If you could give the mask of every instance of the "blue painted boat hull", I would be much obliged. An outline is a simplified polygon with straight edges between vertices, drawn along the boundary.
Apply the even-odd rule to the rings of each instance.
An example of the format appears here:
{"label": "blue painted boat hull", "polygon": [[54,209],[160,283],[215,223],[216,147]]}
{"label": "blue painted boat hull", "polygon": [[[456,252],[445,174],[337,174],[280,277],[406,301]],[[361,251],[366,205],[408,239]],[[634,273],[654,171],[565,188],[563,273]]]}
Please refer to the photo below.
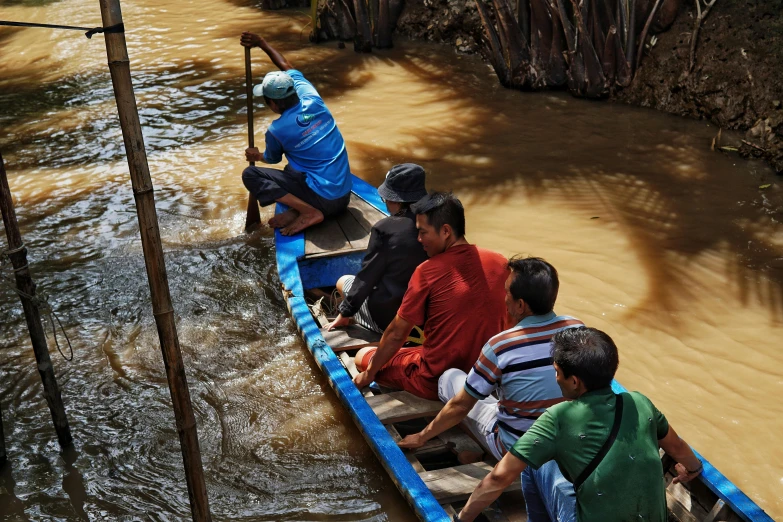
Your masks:
{"label": "blue painted boat hull", "polygon": [[[304,298],[304,290],[313,288],[334,285],[338,278],[345,274],[355,274],[360,267],[363,254],[356,252],[341,256],[304,260],[305,241],[303,232],[292,237],[282,236],[278,229],[275,234],[277,266],[285,297],[291,314],[317,364],[328,380],[330,385],[351,416],[379,460],[421,521],[449,521],[449,517],[422,481],[353,383],[343,365],[323,339]],[[765,512],[704,458],[697,454],[704,464],[704,470],[700,478],[716,496],[724,501],[742,520],[764,522],[773,520]],[[384,206],[374,187],[354,176],[353,193],[382,212],[387,213]],[[616,392],[627,391],[615,380],[612,385]],[[286,207],[278,204],[277,213],[284,211]]]}
{"label": "blue painted boat hull", "polygon": [[[277,266],[287,304],[293,318],[316,362],[336,394],[348,411],[369,445],[420,520],[430,522],[445,522],[451,520],[410,464],[354,384],[340,361],[323,339],[304,299],[304,289],[333,285],[341,275],[358,272],[363,255],[355,253],[344,256],[320,258],[312,260],[303,260],[305,249],[304,233],[286,238],[277,230],[275,234]],[[355,177],[353,192],[372,206],[385,213],[385,208],[374,187]],[[277,213],[286,210],[282,205],[278,205]]]}

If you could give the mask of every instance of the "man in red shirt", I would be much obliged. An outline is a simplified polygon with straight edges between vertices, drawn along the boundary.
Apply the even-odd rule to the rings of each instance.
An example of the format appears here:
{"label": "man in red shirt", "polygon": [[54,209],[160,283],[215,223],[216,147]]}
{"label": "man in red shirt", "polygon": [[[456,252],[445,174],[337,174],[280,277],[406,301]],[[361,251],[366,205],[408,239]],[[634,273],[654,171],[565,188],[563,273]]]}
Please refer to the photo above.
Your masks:
{"label": "man in red shirt", "polygon": [[[438,400],[437,386],[439,377],[450,367],[469,371],[487,340],[503,330],[506,315],[504,283],[508,275],[507,260],[500,254],[471,245],[465,239],[465,219],[463,205],[453,194],[435,192],[411,206],[415,214],[418,238],[430,258],[416,268],[397,314],[385,331],[378,347],[368,347],[359,351],[354,359],[360,373],[353,381],[360,389],[375,381],[384,386],[404,390],[427,399]],[[413,326],[424,324],[425,343],[420,347],[402,348]]]}

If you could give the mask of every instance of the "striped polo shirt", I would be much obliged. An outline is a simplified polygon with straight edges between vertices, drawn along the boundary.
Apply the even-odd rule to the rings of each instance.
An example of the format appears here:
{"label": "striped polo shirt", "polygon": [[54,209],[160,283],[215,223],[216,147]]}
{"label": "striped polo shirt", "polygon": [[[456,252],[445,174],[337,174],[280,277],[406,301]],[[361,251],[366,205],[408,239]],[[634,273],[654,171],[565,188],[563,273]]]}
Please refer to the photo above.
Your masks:
{"label": "striped polo shirt", "polygon": [[583,326],[582,322],[570,316],[559,316],[551,312],[543,315],[526,317],[515,326],[493,337],[485,344],[477,361],[469,372],[465,385],[465,391],[478,400],[486,399],[494,390],[498,388],[497,430],[505,450],[512,447],[517,440],[547,408],[564,400],[556,380],[550,352],[550,338],[562,329]]}

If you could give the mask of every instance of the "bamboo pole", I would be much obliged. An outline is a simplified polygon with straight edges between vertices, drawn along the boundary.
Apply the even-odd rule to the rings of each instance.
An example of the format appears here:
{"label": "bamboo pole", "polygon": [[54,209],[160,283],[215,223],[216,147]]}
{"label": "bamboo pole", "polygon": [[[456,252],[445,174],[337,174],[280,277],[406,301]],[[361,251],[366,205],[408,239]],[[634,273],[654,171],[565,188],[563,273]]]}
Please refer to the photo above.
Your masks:
{"label": "bamboo pole", "polygon": [[[197,429],[178,340],[154,200],[153,190],[132,83],[124,32],[105,34],[108,61],[122,130],[136,205],[145,262],[151,294],[153,311],[156,323],[174,411],[176,426],[180,441],[193,521],[211,521],[211,517],[198,440]],[[123,23],[119,0],[99,0],[103,26],[110,26]]]}
{"label": "bamboo pole", "polygon": [[16,282],[29,331],[33,348],[44,389],[44,395],[52,417],[59,444],[64,449],[73,444],[66,414],[50,357],[35,293],[36,288],[29,271],[27,259],[27,250],[22,241],[15,212],[2,156],[0,154],[0,208],[9,245],[8,256],[11,260],[14,269]]}

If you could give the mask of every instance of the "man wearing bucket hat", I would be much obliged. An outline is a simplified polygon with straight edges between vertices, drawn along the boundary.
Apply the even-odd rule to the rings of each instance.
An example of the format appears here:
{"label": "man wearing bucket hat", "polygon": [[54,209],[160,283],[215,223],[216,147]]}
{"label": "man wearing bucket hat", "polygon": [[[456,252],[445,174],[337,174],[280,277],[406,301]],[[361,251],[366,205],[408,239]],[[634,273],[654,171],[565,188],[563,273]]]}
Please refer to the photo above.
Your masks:
{"label": "man wearing bucket hat", "polygon": [[[256,147],[246,149],[246,160],[277,165],[285,154],[288,164],[283,170],[250,166],[243,171],[242,178],[244,185],[262,207],[277,201],[288,206],[289,210],[270,219],[269,226],[281,229],[283,235],[292,235],[320,222],[326,217],[342,212],[348,205],[352,183],[345,142],[331,114],[313,85],[280,54],[259,35],[244,32],[240,41],[244,47],[260,47],[280,70],[268,73],[261,84],[252,89],[255,96],[263,97],[267,106],[281,116],[269,125],[265,135],[266,149],[262,154]],[[247,226],[261,222],[257,205],[252,201],[248,208]]]}
{"label": "man wearing bucket hat", "polygon": [[394,317],[401,303],[411,277],[417,266],[427,259],[426,253],[417,239],[415,216],[409,206],[426,196],[424,168],[416,164],[406,163],[394,166],[387,174],[385,181],[378,187],[378,193],[384,200],[390,215],[376,223],[372,228],[368,248],[360,270],[356,276],[346,275],[337,280],[337,289],[345,297],[339,307],[340,315],[328,326],[328,330],[350,324],[351,320],[368,329],[382,333]]}

